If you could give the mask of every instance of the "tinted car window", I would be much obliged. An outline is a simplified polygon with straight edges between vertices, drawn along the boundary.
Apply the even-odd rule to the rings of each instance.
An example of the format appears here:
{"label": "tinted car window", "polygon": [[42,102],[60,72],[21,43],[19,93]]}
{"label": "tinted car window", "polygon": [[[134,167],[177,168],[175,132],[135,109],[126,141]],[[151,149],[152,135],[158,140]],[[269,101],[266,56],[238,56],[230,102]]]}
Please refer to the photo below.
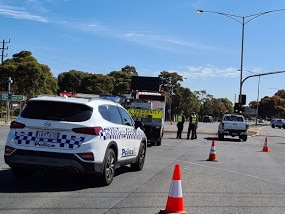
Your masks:
{"label": "tinted car window", "polygon": [[111,106],[110,104],[108,111],[109,109],[110,122],[118,124],[122,124],[122,119],[119,113],[117,106]]}
{"label": "tinted car window", "polygon": [[242,122],[243,122],[243,118],[241,117],[237,117],[237,121]]}
{"label": "tinted car window", "polygon": [[235,121],[244,122],[243,117],[231,115],[232,116],[225,116],[224,120],[227,121]]}
{"label": "tinted car window", "polygon": [[110,121],[110,118],[108,110],[108,106],[106,105],[103,105],[99,106],[99,112],[101,115],[105,120]]}
{"label": "tinted car window", "polygon": [[123,124],[126,125],[133,126],[134,123],[133,120],[127,112],[127,111],[122,108],[118,108],[120,112],[123,119]]}
{"label": "tinted car window", "polygon": [[36,119],[51,120],[60,121],[79,122],[88,120],[91,116],[93,111],[93,108],[89,106],[81,104],[51,101],[29,101],[24,109],[21,113],[21,116],[24,118]]}

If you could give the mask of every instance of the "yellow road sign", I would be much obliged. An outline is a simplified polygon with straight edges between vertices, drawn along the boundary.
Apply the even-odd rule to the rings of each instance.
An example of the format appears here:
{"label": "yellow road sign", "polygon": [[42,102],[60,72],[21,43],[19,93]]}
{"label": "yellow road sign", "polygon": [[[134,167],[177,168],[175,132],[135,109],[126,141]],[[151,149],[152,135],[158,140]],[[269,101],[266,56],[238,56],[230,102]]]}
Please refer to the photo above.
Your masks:
{"label": "yellow road sign", "polygon": [[143,118],[149,118],[162,119],[163,115],[163,111],[161,110],[155,110],[139,109],[128,109],[128,111],[132,117]]}

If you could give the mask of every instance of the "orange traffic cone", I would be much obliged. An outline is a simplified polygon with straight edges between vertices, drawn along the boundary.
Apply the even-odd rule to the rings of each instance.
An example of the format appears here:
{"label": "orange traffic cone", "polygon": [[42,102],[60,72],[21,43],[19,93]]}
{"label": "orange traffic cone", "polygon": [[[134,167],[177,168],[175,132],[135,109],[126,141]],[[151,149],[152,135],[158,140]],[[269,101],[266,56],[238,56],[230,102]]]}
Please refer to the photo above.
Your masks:
{"label": "orange traffic cone", "polygon": [[159,213],[162,214],[174,213],[185,214],[187,213],[184,208],[184,203],[182,195],[181,179],[180,170],[180,165],[176,163],[174,171],[170,188],[169,193],[168,199],[167,201],[166,208],[160,211]]}
{"label": "orange traffic cone", "polygon": [[270,148],[269,150],[268,142],[268,138],[266,135],[265,140],[263,148],[263,152],[269,152]]}
{"label": "orange traffic cone", "polygon": [[209,159],[208,157],[207,161],[217,161],[217,158],[215,148],[215,142],[216,141],[212,140],[211,151],[210,149]]}

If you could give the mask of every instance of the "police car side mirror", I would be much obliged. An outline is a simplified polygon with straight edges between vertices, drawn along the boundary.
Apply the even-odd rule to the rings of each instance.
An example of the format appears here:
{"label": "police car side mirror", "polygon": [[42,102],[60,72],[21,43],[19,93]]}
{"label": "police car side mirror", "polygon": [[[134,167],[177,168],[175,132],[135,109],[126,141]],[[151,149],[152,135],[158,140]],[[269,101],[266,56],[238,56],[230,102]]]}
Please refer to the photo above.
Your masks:
{"label": "police car side mirror", "polygon": [[144,130],[144,126],[143,122],[139,121],[135,121],[135,128],[137,129],[138,128],[142,128],[140,129]]}

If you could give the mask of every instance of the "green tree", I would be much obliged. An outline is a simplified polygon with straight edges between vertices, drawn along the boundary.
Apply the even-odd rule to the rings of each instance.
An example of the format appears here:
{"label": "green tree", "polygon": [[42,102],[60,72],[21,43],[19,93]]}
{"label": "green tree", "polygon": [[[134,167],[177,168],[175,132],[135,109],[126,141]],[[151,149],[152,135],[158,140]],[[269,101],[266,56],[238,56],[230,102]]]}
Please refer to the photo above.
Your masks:
{"label": "green tree", "polygon": [[283,88],[282,90],[278,90],[275,94],[275,95],[280,97],[284,99],[285,99],[285,91]]}
{"label": "green tree", "polygon": [[201,105],[200,109],[200,113],[199,113],[201,117],[206,115],[210,115],[214,117],[215,118],[220,118],[225,112],[232,113],[233,111],[233,105],[231,101],[229,99],[225,98],[214,98],[213,95],[207,94],[207,92],[206,90],[202,90],[200,91],[194,91],[194,93],[199,101],[200,101]]}
{"label": "green tree", "polygon": [[[60,92],[64,91],[71,92],[76,93],[74,92],[83,93],[84,89],[82,89],[81,84],[83,78],[88,75],[88,74],[81,71],[71,70],[68,72],[64,72],[58,75],[58,82],[59,90]],[[83,91],[78,90],[81,88]]]}
{"label": "green tree", "polygon": [[33,62],[38,63],[37,59],[32,56],[32,52],[28,51],[22,51],[18,53],[15,53],[12,57],[12,59],[8,59],[3,63],[7,64],[11,64],[27,62]]}
{"label": "green tree", "polygon": [[[12,64],[2,64],[4,65],[0,65],[0,78],[1,90],[4,91],[5,91],[8,78],[8,77],[12,77],[13,76],[14,78],[14,74],[17,68],[17,66]],[[11,90],[12,92],[16,90],[13,89],[15,88],[15,84],[11,84]]]}
{"label": "green tree", "polygon": [[107,95],[111,94],[114,89],[114,87],[113,86],[115,81],[113,77],[102,75],[104,74],[86,74],[83,79],[82,78],[81,84],[78,90],[82,93],[103,95]]}
{"label": "green tree", "polygon": [[276,96],[270,97],[266,96],[260,100],[260,103],[258,112],[260,117],[265,118],[275,118],[273,117],[280,118],[284,118],[285,116],[285,99],[275,95]]}
{"label": "green tree", "polygon": [[113,90],[110,92],[113,93],[114,95],[118,95],[120,96],[124,94],[130,93],[131,91],[131,84],[132,76],[135,75],[131,72],[119,71],[111,71],[107,76],[111,77],[114,79],[114,83]]}
{"label": "green tree", "polygon": [[171,89],[176,88],[181,86],[180,82],[184,81],[183,80],[183,76],[180,75],[175,72],[171,73],[172,72],[162,71],[159,75],[161,87],[162,89],[169,92]]}
{"label": "green tree", "polygon": [[14,54],[12,59],[8,59],[4,61],[3,65],[1,65],[0,69],[1,69],[0,73],[1,79],[7,80],[7,77],[11,76],[13,83],[11,86],[11,91],[16,94],[21,94],[25,95],[29,98],[42,94],[56,94],[57,90],[57,80],[53,76],[50,69],[47,65],[41,64],[33,57],[31,51],[22,51],[19,53]]}
{"label": "green tree", "polygon": [[132,75],[133,76],[138,76],[138,74],[135,67],[133,66],[126,65],[126,66],[121,69],[121,71]]}
{"label": "green tree", "polygon": [[178,114],[182,111],[183,111],[186,118],[189,118],[191,114],[193,111],[198,112],[199,112],[200,108],[200,103],[199,101],[193,92],[191,92],[189,88],[180,87],[175,90],[175,94],[176,93],[173,97],[173,112],[174,114]]}
{"label": "green tree", "polygon": [[[166,107],[166,111],[169,113],[171,112],[171,117],[172,119],[174,114],[179,114],[180,112],[178,111],[180,111],[178,106],[180,102],[180,99],[182,99],[179,88],[181,87],[180,81],[183,81],[183,77],[175,72],[171,73],[172,72],[162,71],[158,76],[160,79],[160,83],[161,93],[163,93],[166,98],[166,103],[167,103]],[[170,119],[169,116],[168,119]],[[175,96],[176,98],[173,97]]]}
{"label": "green tree", "polygon": [[202,90],[200,91],[194,91],[194,93],[197,99],[199,100],[200,104],[200,111],[198,112],[201,117],[205,115],[212,115],[212,109],[213,103],[212,105],[213,100],[213,96],[209,94],[208,95],[206,90]]}
{"label": "green tree", "polygon": [[194,91],[194,93],[196,96],[198,100],[200,100],[201,103],[203,103],[207,101],[208,99],[212,98],[211,95],[207,95],[207,91],[206,90],[202,90],[200,91]]}
{"label": "green tree", "polygon": [[221,118],[222,115],[226,113],[232,113],[233,111],[233,103],[227,98],[219,98],[217,99],[213,98],[212,107],[212,111],[211,115],[216,118]]}

